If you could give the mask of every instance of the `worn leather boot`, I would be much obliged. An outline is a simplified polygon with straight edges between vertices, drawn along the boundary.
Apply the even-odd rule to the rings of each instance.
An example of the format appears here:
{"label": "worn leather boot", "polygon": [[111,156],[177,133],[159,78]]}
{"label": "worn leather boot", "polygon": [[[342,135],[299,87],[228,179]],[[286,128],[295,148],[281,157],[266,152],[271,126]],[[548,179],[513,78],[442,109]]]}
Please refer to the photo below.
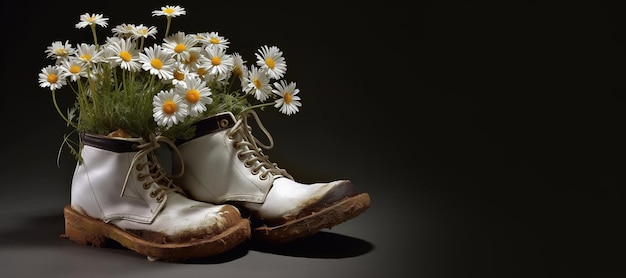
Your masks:
{"label": "worn leather boot", "polygon": [[148,140],[137,138],[116,138],[105,136],[81,134],[81,158],[74,172],[71,190],[71,204],[64,208],[65,224],[65,237],[78,243],[102,247],[113,240],[125,247],[138,253],[147,256],[149,260],[179,261],[210,256],[224,252],[249,239],[251,232],[249,220],[241,217],[239,210],[231,205],[215,205],[190,199],[174,184],[157,160],[156,149],[160,146],[160,142],[168,142],[167,138],[153,137]]}
{"label": "worn leather boot", "polygon": [[[230,112],[223,113],[204,119],[196,124],[196,134],[192,139],[176,143],[184,161],[185,173],[175,181],[194,199],[217,204],[229,203],[238,207],[244,217],[249,217],[252,225],[252,237],[271,243],[283,243],[314,234],[325,228],[329,228],[355,217],[370,207],[370,198],[368,193],[362,193],[348,180],[341,180],[308,184],[298,182],[284,169],[271,162],[263,150],[273,148],[273,140],[262,124],[256,112],[252,111],[245,115],[237,118]],[[252,135],[252,128],[248,124],[248,118],[253,118],[270,141],[269,145],[263,144]]]}

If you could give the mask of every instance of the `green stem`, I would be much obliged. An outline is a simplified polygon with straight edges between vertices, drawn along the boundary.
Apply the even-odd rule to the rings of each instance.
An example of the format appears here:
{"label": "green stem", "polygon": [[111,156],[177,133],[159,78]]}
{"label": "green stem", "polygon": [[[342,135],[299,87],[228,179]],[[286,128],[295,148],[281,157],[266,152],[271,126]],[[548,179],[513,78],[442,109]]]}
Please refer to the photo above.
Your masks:
{"label": "green stem", "polygon": [[242,109],[241,114],[245,114],[248,111],[258,108],[262,108],[262,107],[274,105],[274,102],[270,102],[268,103],[263,103],[247,107],[243,110]]}
{"label": "green stem", "polygon": [[92,33],[94,41],[94,43],[96,47],[96,49],[99,47],[97,39],[96,30],[96,24],[91,23],[93,24],[89,25],[91,26]]}
{"label": "green stem", "polygon": [[167,16],[166,19],[167,17],[167,24],[165,33],[164,37],[167,37],[169,33],[171,22],[171,16]]}
{"label": "green stem", "polygon": [[61,111],[58,105],[56,97],[56,90],[52,90],[52,96],[54,105],[57,111],[62,118],[70,125],[76,129],[77,129],[77,126],[66,117]]}

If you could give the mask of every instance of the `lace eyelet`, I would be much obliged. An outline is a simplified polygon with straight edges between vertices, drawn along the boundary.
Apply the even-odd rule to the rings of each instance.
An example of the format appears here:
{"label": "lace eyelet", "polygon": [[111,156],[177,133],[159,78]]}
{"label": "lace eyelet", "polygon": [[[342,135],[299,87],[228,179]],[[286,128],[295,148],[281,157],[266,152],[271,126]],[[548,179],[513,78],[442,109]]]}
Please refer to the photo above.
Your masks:
{"label": "lace eyelet", "polygon": [[138,163],[137,162],[135,169],[136,167],[136,170],[140,171],[144,168],[144,164]]}
{"label": "lace eyelet", "polygon": [[156,200],[159,204],[160,203],[164,200],[164,197],[163,196],[158,196],[160,197],[156,198]]}
{"label": "lace eyelet", "polygon": [[245,167],[248,168],[252,167],[252,166],[249,161],[245,161],[244,164]]}
{"label": "lace eyelet", "polygon": [[245,159],[244,158],[244,156],[242,152],[237,152],[237,153],[236,155],[239,160]]}
{"label": "lace eyelet", "polygon": [[251,172],[253,175],[257,175],[259,172],[259,170],[257,169],[252,169]]}
{"label": "lace eyelet", "polygon": [[142,185],[143,189],[145,189],[146,190],[150,188],[151,184],[152,183],[143,183],[143,187]]}
{"label": "lace eyelet", "polygon": [[149,195],[150,195],[151,198],[155,198],[157,194],[156,191],[151,191]]}
{"label": "lace eyelet", "polygon": [[227,127],[229,125],[229,121],[226,119],[221,119],[219,123],[220,127],[223,128]]}
{"label": "lace eyelet", "polygon": [[268,174],[266,172],[262,174],[258,177],[262,180],[267,180],[268,178]]}
{"label": "lace eyelet", "polygon": [[146,176],[147,175],[142,174],[138,174],[137,176],[137,180],[140,181],[141,181],[145,180]]}

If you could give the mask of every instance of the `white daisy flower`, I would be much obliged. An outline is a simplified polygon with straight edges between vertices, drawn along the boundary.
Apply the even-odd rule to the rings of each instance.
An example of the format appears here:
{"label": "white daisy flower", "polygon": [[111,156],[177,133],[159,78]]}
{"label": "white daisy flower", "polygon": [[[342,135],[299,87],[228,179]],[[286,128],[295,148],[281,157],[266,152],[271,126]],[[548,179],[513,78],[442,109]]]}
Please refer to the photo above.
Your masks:
{"label": "white daisy flower", "polygon": [[179,6],[175,6],[167,5],[158,10],[152,11],[152,15],[155,16],[160,16],[175,17],[181,15],[185,15],[186,13],[185,9]]}
{"label": "white daisy flower", "polygon": [[157,75],[159,79],[163,79],[168,80],[173,78],[173,72],[176,66],[176,62],[170,53],[162,50],[161,46],[156,45],[153,47],[146,47],[144,50],[145,54],[143,53],[139,53],[140,58],[139,59],[142,64],[142,68],[147,71],[153,75]]}
{"label": "white daisy flower", "polygon": [[205,48],[206,58],[208,59],[208,63],[205,65],[209,72],[209,74],[217,75],[221,75],[231,71],[234,65],[234,62],[232,56],[228,54],[226,54],[224,49],[207,47]]}
{"label": "white daisy flower", "polygon": [[117,27],[112,28],[112,32],[115,36],[125,38],[131,37],[133,33],[133,29],[137,27],[133,24],[124,24],[126,23],[115,26]]}
{"label": "white daisy flower", "polygon": [[106,54],[114,67],[118,65],[123,69],[131,71],[136,71],[142,68],[139,62],[139,50],[135,48],[135,43],[130,39],[112,39],[108,41],[107,50],[110,52]]}
{"label": "white daisy flower", "polygon": [[41,70],[41,73],[39,73],[39,79],[40,87],[49,87],[51,91],[58,89],[67,84],[65,77],[59,65],[49,65]]}
{"label": "white daisy flower", "polygon": [[97,25],[104,27],[107,27],[108,23],[107,24],[108,18],[104,18],[102,14],[92,14],[86,13],[80,16],[80,22],[74,26],[78,29],[83,28],[88,26]]}
{"label": "white daisy flower", "polygon": [[64,43],[60,41],[55,41],[49,46],[48,46],[46,51],[44,52],[47,54],[47,58],[51,58],[56,59],[60,64],[60,60],[66,59],[70,56],[74,54],[76,50],[72,48],[72,44],[70,44],[68,40]]}
{"label": "white daisy flower", "polygon": [[113,50],[114,49],[113,44],[120,44],[120,40],[128,39],[120,37],[113,36],[111,37],[107,37],[104,44],[100,45],[98,48],[101,54],[99,58],[103,61],[110,61],[115,58],[110,57],[115,55],[115,54]]}
{"label": "white daisy flower", "polygon": [[193,49],[189,51],[189,56],[187,59],[183,59],[181,62],[183,66],[191,72],[196,72],[201,65],[204,65],[209,62],[205,55],[202,54],[202,49],[198,48]]}
{"label": "white daisy flower", "polygon": [[248,69],[246,63],[246,62],[243,58],[239,53],[233,53],[232,55],[233,61],[233,65],[232,74],[233,74],[238,77],[242,87],[244,86],[243,84],[244,80],[248,77]]}
{"label": "white daisy flower", "polygon": [[92,44],[81,43],[81,44],[77,46],[76,52],[76,56],[79,60],[83,62],[83,63],[92,64],[102,61],[101,56],[102,53],[96,50],[96,45]]}
{"label": "white daisy flower", "polygon": [[296,83],[292,82],[288,84],[283,80],[280,81],[280,83],[275,81],[274,86],[276,88],[271,91],[282,98],[276,99],[274,107],[279,108],[279,111],[284,114],[289,115],[297,113],[299,110],[299,106],[303,105],[300,103],[301,98],[297,94],[299,93],[299,89],[296,88]]}
{"label": "white daisy flower", "polygon": [[186,79],[189,78],[194,77],[198,77],[196,74],[192,73],[181,63],[177,62],[172,71],[173,77],[173,78],[162,81],[166,84],[171,84],[174,86],[180,86],[178,85],[185,87],[186,85]]}
{"label": "white daisy flower", "polygon": [[257,66],[262,68],[267,69],[269,76],[274,79],[280,79],[286,74],[287,66],[282,52],[278,47],[274,46],[268,47],[269,46],[264,46],[259,49],[259,53],[255,54],[257,58]]}
{"label": "white daisy flower", "polygon": [[60,66],[60,68],[65,78],[69,78],[71,81],[75,82],[82,77],[87,77],[87,71],[86,64],[82,62],[79,58],[74,57],[63,61]]}
{"label": "white daisy flower", "polygon": [[263,102],[269,98],[272,89],[269,83],[270,79],[267,73],[267,70],[253,66],[252,65],[248,76],[244,82],[246,84],[243,89],[248,94],[252,94],[258,100]]}
{"label": "white daisy flower", "polygon": [[183,32],[178,32],[165,38],[164,37],[163,49],[172,53],[177,60],[182,61],[188,60],[190,55],[190,51],[199,49],[195,46],[198,40],[192,35],[187,35]]}
{"label": "white daisy flower", "polygon": [[204,33],[200,33],[196,34],[196,39],[202,43],[204,47],[215,47],[225,49],[227,49],[230,42],[222,36],[219,35],[218,32],[202,32]]}
{"label": "white daisy flower", "polygon": [[205,82],[198,78],[190,77],[192,78],[186,78],[186,85],[179,85],[175,87],[174,92],[182,97],[187,105],[188,109],[188,114],[193,117],[207,110],[206,104],[207,105],[212,103],[211,93],[211,89],[207,87]]}
{"label": "white daisy flower", "polygon": [[209,74],[207,67],[199,65],[199,67],[198,65],[193,73],[193,74],[198,76],[199,77],[203,79],[206,79]]}
{"label": "white daisy flower", "polygon": [[153,26],[145,26],[142,24],[139,25],[134,27],[131,31],[131,36],[134,38],[147,38],[149,37],[156,38],[157,30],[157,28]]}
{"label": "white daisy flower", "polygon": [[168,128],[183,121],[187,115],[187,104],[183,102],[183,98],[179,95],[174,93],[172,89],[166,91],[163,90],[153,97],[153,117],[157,125]]}

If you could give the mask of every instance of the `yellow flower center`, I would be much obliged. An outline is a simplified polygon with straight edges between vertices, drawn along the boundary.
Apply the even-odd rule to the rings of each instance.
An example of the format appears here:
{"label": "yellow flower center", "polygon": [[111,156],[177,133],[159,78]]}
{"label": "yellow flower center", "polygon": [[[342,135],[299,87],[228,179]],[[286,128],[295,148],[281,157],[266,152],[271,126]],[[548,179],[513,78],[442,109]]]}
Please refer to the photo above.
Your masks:
{"label": "yellow flower center", "polygon": [[58,80],[58,76],[55,74],[52,73],[48,75],[47,80],[50,83],[56,83]]}
{"label": "yellow flower center", "polygon": [[284,102],[287,104],[290,104],[292,100],[292,96],[291,93],[287,92],[286,92],[283,97],[284,98]]}
{"label": "yellow flower center", "polygon": [[261,87],[261,83],[259,79],[258,78],[254,78],[253,80],[253,84],[254,84],[256,88],[260,88]]}
{"label": "yellow flower center", "polygon": [[174,50],[176,53],[180,53],[186,50],[186,46],[183,44],[177,44],[174,48]]}
{"label": "yellow flower center", "polygon": [[221,64],[221,59],[218,57],[212,57],[211,60],[211,62],[213,66],[217,66]]}
{"label": "yellow flower center", "polygon": [[131,54],[127,51],[121,51],[119,55],[122,60],[126,62],[132,61],[131,60]]}
{"label": "yellow flower center", "polygon": [[88,22],[93,24],[95,22],[96,18],[95,16],[91,16],[93,17],[89,17],[87,20]]}
{"label": "yellow flower center", "polygon": [[177,70],[173,72],[173,74],[174,78],[180,81],[183,81],[185,79],[185,75],[184,72],[180,71],[181,70]]}
{"label": "yellow flower center", "polygon": [[56,54],[60,56],[66,56],[68,54],[65,48],[57,48],[55,51]]}
{"label": "yellow flower center", "polygon": [[170,15],[174,13],[175,11],[175,10],[171,8],[167,8],[163,10],[166,14]]}
{"label": "yellow flower center", "polygon": [[266,64],[270,69],[274,69],[275,65],[275,61],[271,58],[266,58],[265,61]]}
{"label": "yellow flower center", "polygon": [[210,38],[210,43],[215,44],[219,44],[220,42],[220,40],[216,38]]}
{"label": "yellow flower center", "polygon": [[233,68],[233,74],[240,77],[243,75],[243,72],[241,68],[240,67],[237,67]]}
{"label": "yellow flower center", "polygon": [[187,64],[191,64],[196,62],[198,58],[197,54],[192,53],[189,55],[189,59],[184,62]]}
{"label": "yellow flower center", "polygon": [[84,54],[80,56],[81,59],[87,61],[91,61],[92,57],[92,56],[88,54]]}
{"label": "yellow flower center", "polygon": [[202,76],[207,74],[209,72],[204,68],[198,68],[197,73],[198,75]]}
{"label": "yellow flower center", "polygon": [[81,67],[78,65],[73,65],[69,68],[69,72],[73,74],[76,74],[80,72],[81,71]]}
{"label": "yellow flower center", "polygon": [[162,69],[163,64],[161,60],[159,59],[155,58],[151,60],[151,66],[154,68],[159,70]]}
{"label": "yellow flower center", "polygon": [[167,114],[170,115],[174,114],[177,110],[177,106],[175,102],[171,100],[167,100],[169,101],[164,102],[162,107],[162,111]]}
{"label": "yellow flower center", "polygon": [[186,100],[191,103],[197,103],[200,99],[200,94],[198,90],[194,89],[191,89],[186,92]]}

